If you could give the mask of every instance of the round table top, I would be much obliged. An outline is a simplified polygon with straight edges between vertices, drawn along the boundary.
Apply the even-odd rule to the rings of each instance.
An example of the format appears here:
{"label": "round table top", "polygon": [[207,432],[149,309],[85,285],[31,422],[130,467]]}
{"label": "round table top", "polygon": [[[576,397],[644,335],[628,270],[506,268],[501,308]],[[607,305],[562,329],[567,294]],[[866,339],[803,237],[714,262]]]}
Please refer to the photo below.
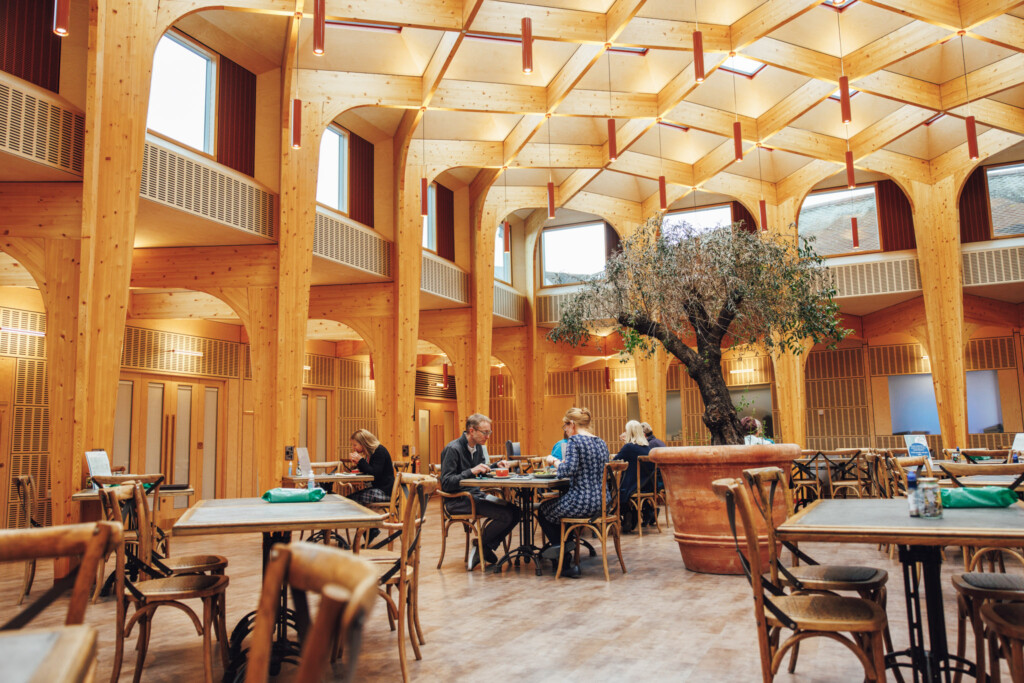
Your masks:
{"label": "round table top", "polygon": [[511,475],[507,477],[479,477],[463,479],[460,483],[461,487],[512,488],[547,488],[566,484],[570,481],[565,478],[552,478],[548,477],[538,478],[531,475],[523,476]]}

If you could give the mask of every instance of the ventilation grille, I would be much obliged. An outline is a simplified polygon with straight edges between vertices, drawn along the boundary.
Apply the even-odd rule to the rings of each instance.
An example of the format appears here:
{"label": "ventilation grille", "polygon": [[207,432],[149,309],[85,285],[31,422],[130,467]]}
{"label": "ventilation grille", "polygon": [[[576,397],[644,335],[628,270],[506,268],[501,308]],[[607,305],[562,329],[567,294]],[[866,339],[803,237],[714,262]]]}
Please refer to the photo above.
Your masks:
{"label": "ventilation grille", "polygon": [[374,382],[369,379],[369,362],[347,359],[338,359],[338,372],[339,432],[338,443],[343,453],[348,445],[348,438],[356,429],[366,429],[378,435],[378,427],[376,412]]}
{"label": "ventilation grille", "polygon": [[561,317],[562,308],[569,299],[575,292],[567,292],[558,294],[542,295],[536,296],[537,306],[538,324],[556,324],[560,321]]}
{"label": "ventilation grille", "polygon": [[4,83],[0,83],[0,149],[34,161],[78,175],[82,175],[84,152],[84,116],[36,97]]}
{"label": "ventilation grille", "polygon": [[877,376],[927,373],[931,372],[929,359],[923,357],[924,353],[923,347],[917,343],[909,345],[898,345],[869,347],[869,354],[871,374]]}
{"label": "ventilation grille", "polygon": [[912,292],[921,290],[920,277],[916,258],[899,259],[855,264],[828,266],[837,292],[837,298],[868,295]]}
{"label": "ventilation grille", "polygon": [[145,198],[269,239],[274,239],[275,196],[255,185],[169,150],[147,141],[144,154],[140,195]]}
{"label": "ventilation grille", "polygon": [[[226,341],[140,328],[126,327],[121,364],[124,368],[165,372],[177,374],[234,378],[238,376],[240,344]],[[172,351],[199,352],[202,356],[189,355],[184,353],[172,353]]]}
{"label": "ventilation grille", "polygon": [[966,355],[966,367],[967,371],[978,370],[1001,369],[1016,368],[1012,337],[980,339],[970,341],[967,346]]}
{"label": "ventilation grille", "polygon": [[453,264],[445,260],[424,252],[422,261],[421,284],[421,290],[460,303],[469,304],[470,276]]}
{"label": "ventilation grille", "polygon": [[322,212],[318,209],[316,216],[313,251],[315,255],[386,278],[391,278],[391,244],[371,230],[354,226],[344,221]]}
{"label": "ventilation grille", "polygon": [[507,285],[495,281],[493,296],[493,315],[521,323],[525,322],[526,312],[526,298]]}
{"label": "ventilation grille", "polygon": [[[334,387],[334,357],[310,354],[305,354],[304,359],[303,384],[309,386]],[[307,371],[305,367],[309,368]]]}
{"label": "ventilation grille", "polygon": [[52,525],[52,511],[50,495],[50,475],[48,463],[48,454],[15,454],[11,456],[11,469],[8,487],[8,506],[7,527],[12,528],[26,528],[30,525],[22,512],[19,496],[14,482],[17,476],[24,474],[32,474],[35,480],[38,498],[38,506],[35,512],[37,521],[46,526]]}
{"label": "ventilation grille", "polygon": [[1007,283],[1024,281],[1024,246],[1019,246],[963,252],[962,259],[964,286],[977,285]]}
{"label": "ventilation grille", "polygon": [[[25,334],[14,332],[0,331],[0,355],[21,357],[46,358],[45,337]],[[35,312],[4,308],[0,308],[0,325],[4,330],[11,329],[45,333],[46,329],[46,319],[45,314]]]}
{"label": "ventilation grille", "polygon": [[449,380],[447,390],[442,386],[436,386],[443,383],[443,375],[440,374],[417,371],[415,381],[415,396],[421,397],[451,400],[456,400],[456,385],[455,376],[449,372]]}
{"label": "ventilation grille", "polygon": [[42,406],[48,405],[47,376],[46,367],[48,363],[44,360],[32,360],[22,359],[17,362],[14,403],[17,405]]}

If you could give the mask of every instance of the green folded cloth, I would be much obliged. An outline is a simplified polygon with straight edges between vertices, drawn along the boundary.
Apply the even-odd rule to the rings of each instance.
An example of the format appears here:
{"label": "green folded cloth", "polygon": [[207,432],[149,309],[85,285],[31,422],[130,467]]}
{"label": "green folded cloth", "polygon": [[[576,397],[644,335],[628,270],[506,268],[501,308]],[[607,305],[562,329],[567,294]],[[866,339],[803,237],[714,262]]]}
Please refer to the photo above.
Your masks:
{"label": "green folded cloth", "polygon": [[270,503],[289,503],[318,502],[326,495],[325,491],[319,487],[311,489],[291,488],[281,488],[279,487],[268,490],[262,495],[262,499]]}
{"label": "green folded cloth", "polygon": [[945,508],[1006,507],[1018,501],[1016,493],[1005,487],[990,486],[975,488],[950,488],[941,490],[942,505]]}

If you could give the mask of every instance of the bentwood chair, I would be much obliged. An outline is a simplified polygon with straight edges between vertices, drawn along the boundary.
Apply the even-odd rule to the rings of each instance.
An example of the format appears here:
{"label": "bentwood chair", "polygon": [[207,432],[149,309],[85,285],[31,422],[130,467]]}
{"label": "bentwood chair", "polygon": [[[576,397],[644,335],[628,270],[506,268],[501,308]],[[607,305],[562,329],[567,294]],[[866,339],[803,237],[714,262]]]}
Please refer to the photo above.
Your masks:
{"label": "bentwood chair", "polygon": [[985,604],[981,609],[981,617],[989,633],[989,651],[991,663],[991,683],[1001,683],[999,664],[1000,655],[1008,660],[1011,682],[1024,681],[1024,603],[1002,603],[997,602]]}
{"label": "bentwood chair", "polygon": [[862,497],[868,487],[868,479],[863,454],[860,449],[842,449],[821,454],[828,465],[828,481],[831,496],[835,498],[842,496],[848,498],[852,496]]}
{"label": "bentwood chair", "polygon": [[802,507],[817,499],[822,498],[822,485],[820,473],[822,467],[828,466],[824,461],[824,457],[820,451],[812,450],[802,450],[800,458],[794,460],[791,468],[790,484],[797,507]]}
{"label": "bentwood chair", "polygon": [[[36,484],[34,478],[31,474],[19,475],[15,478],[15,483],[18,493],[23,516],[29,528],[41,528],[42,524],[37,520],[36,513],[38,509],[38,501]],[[30,593],[34,578],[36,566],[36,559],[26,561],[22,588],[19,594],[17,604],[21,605],[25,597]]]}
{"label": "bentwood chair", "polygon": [[[170,535],[155,523],[156,512],[160,505],[161,488],[165,481],[164,474],[116,474],[104,476],[96,475],[91,478],[100,487],[115,486],[136,481],[140,482],[151,503],[150,508],[151,512],[150,519],[153,530],[155,542],[154,550],[165,555],[170,555]],[[130,540],[134,535],[128,532],[134,529],[135,525],[134,518],[125,519],[126,527],[126,543],[131,544]]]}
{"label": "bentwood chair", "polygon": [[[609,461],[605,466],[602,487],[602,507],[600,512],[590,518],[578,517],[561,518],[561,528],[559,556],[555,576],[556,580],[560,577],[564,563],[566,544],[574,532],[578,538],[583,529],[590,529],[601,540],[603,569],[606,581],[610,581],[607,541],[611,535],[623,574],[627,573],[621,549],[620,538],[621,523],[620,516],[620,484],[622,475],[628,466],[627,461]],[[576,542],[574,552],[574,563],[578,565],[580,560],[580,547],[583,542]]]}
{"label": "bentwood chair", "polygon": [[[484,525],[486,518],[477,515],[475,504],[475,499],[469,491],[462,491],[455,493],[448,493],[438,488],[438,493],[441,498],[441,512],[442,516],[441,533],[441,549],[437,567],[441,569],[446,550],[446,544],[450,527],[456,524],[461,525],[465,534],[464,564],[468,562],[471,545],[475,542],[480,560],[479,567],[483,573],[486,569],[486,563],[482,539]],[[470,508],[467,512],[455,514],[448,511],[446,500],[467,500]]]}
{"label": "bentwood chair", "polygon": [[[1005,560],[1007,556],[1018,563],[1024,570],[1024,556],[1015,550],[989,547],[970,554],[965,547],[966,572],[952,576],[952,582],[957,594],[957,655],[963,658],[966,647],[966,627],[969,621],[975,643],[975,660],[977,664],[977,680],[985,680],[984,644],[990,633],[986,633],[986,622],[982,617],[982,610],[986,604],[994,602],[1024,602],[1024,573],[1006,573]],[[998,680],[998,662],[991,661],[993,680]],[[959,683],[960,677],[959,672],[954,680]]]}
{"label": "bentwood chair", "polygon": [[521,446],[520,442],[513,442],[510,440],[506,440],[505,445],[505,456],[517,456],[521,455]]}
{"label": "bentwood chair", "polygon": [[[168,567],[155,557],[148,509],[141,483],[135,483],[100,489],[101,500],[106,500],[105,507],[120,513],[123,504],[133,500],[138,520],[138,550],[132,561],[138,571],[153,578],[136,581],[127,579],[124,554],[120,555],[117,569],[118,583],[125,588],[117,593],[118,608],[124,610],[130,602],[136,608],[132,616],[116,634],[117,643],[113,673],[114,681],[119,676],[122,664],[124,641],[138,622],[140,629],[137,644],[137,659],[134,674],[135,683],[140,680],[152,630],[152,621],[155,610],[162,606],[173,606],[187,614],[203,640],[203,658],[206,683],[213,682],[211,633],[216,629],[223,666],[228,665],[228,647],[225,623],[225,600],[228,577],[221,575],[197,574],[171,575]],[[203,606],[202,622],[193,610],[182,600],[200,599]]]}
{"label": "bentwood chair", "polygon": [[[778,525],[786,519],[777,520],[776,497],[781,492],[786,518],[794,514],[793,499],[782,470],[776,467],[743,470],[743,475],[752,493],[751,498],[767,529],[769,558],[769,578],[771,582],[789,590],[791,595],[822,594],[833,594],[837,591],[856,592],[859,597],[877,604],[884,613],[886,608],[888,575],[885,570],[867,566],[820,564],[793,543],[777,540],[776,533]],[[794,566],[786,568],[780,561],[779,545],[793,553]],[[789,666],[790,674],[795,671],[799,650],[798,642],[794,647]],[[887,653],[894,650],[887,625],[883,634]]]}
{"label": "bentwood chair", "polygon": [[[318,683],[328,675],[330,661],[334,659],[335,643],[340,644],[345,657],[343,680],[352,681],[360,647],[363,623],[377,596],[377,569],[369,562],[347,551],[323,545],[297,542],[273,546],[270,552],[246,666],[246,683],[266,683],[269,675],[273,634],[282,590],[286,586],[290,587],[299,631],[305,634],[294,680],[300,683]],[[307,595],[310,591],[320,596],[318,609],[311,625]]]}
{"label": "bentwood chair", "polygon": [[[659,514],[657,488],[657,473],[656,466],[650,460],[650,456],[637,456],[637,490],[630,495],[629,504],[635,510],[637,517],[637,527],[638,535],[642,538],[643,530],[643,511],[645,504],[652,509],[655,528],[661,533],[660,525],[657,520]],[[642,474],[646,464],[650,469],[648,481],[644,482]]]}
{"label": "bentwood chair", "polygon": [[[713,482],[714,492],[726,502],[738,555],[754,594],[755,610],[763,683],[771,683],[788,651],[807,638],[826,637],[841,643],[854,653],[864,668],[866,680],[878,683],[885,681],[883,635],[887,622],[885,612],[877,603],[869,600],[818,593],[786,595],[781,587],[764,574],[758,540],[759,530],[754,521],[756,514],[751,495],[741,479],[724,479]],[[746,553],[741,547],[735,524],[737,510],[741,519],[746,538]],[[782,629],[792,630],[792,635],[782,640]]]}
{"label": "bentwood chair", "polygon": [[[429,498],[438,489],[438,481],[428,475],[402,473],[399,477],[404,493],[400,523],[384,522],[382,527],[393,532],[388,538],[381,541],[375,546],[362,550],[359,556],[373,563],[377,571],[378,592],[387,604],[389,619],[397,630],[399,656],[404,682],[409,680],[404,633],[407,622],[410,640],[416,660],[422,659],[420,645],[425,643],[418,613],[418,596],[420,557],[420,537]],[[385,550],[384,546],[396,539],[400,539],[400,550],[396,552]],[[391,594],[392,589],[397,590],[397,597]]]}

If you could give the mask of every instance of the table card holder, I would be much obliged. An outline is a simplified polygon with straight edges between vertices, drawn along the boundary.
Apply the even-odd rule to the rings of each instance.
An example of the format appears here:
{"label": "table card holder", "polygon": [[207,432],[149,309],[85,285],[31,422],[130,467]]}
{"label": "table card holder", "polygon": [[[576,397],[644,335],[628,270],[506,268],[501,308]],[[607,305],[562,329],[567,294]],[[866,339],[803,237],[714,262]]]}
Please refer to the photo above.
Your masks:
{"label": "table card holder", "polygon": [[1024,433],[1016,433],[1013,440],[1010,450],[1011,454],[1014,453],[1024,453]]}
{"label": "table card holder", "polygon": [[105,450],[100,449],[85,452],[90,477],[92,480],[92,486],[93,490],[98,490],[99,486],[94,479],[95,476],[110,476],[112,474],[108,455]]}
{"label": "table card holder", "polygon": [[308,476],[312,471],[308,448],[304,447],[297,447],[298,469],[297,476]]}
{"label": "table card holder", "polygon": [[919,456],[923,456],[927,458],[931,461],[931,453],[929,449],[926,436],[922,435],[904,435],[905,443],[908,451],[908,455],[914,457]]}

